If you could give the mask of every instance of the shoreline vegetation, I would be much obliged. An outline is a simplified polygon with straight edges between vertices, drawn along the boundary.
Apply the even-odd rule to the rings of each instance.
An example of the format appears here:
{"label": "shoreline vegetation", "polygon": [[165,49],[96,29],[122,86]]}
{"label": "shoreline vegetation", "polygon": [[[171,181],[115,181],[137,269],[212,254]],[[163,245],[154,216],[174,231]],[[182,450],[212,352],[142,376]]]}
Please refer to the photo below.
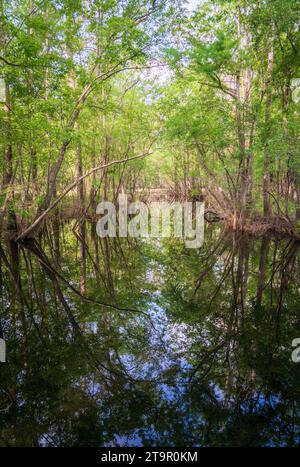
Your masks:
{"label": "shoreline vegetation", "polygon": [[[271,216],[267,218],[262,215],[257,213],[251,217],[242,220],[237,214],[222,213],[218,210],[214,210],[209,206],[205,208],[204,215],[205,224],[216,224],[220,225],[224,231],[233,234],[244,234],[251,237],[263,237],[268,236],[289,237],[297,242],[300,241],[300,232],[295,220],[283,215],[279,216]],[[57,222],[62,223],[75,221],[75,224],[83,220],[88,223],[95,225],[99,217],[96,213],[89,208],[85,209],[78,205],[75,200],[73,204],[63,204],[57,208],[53,208],[38,224],[34,229],[34,220],[28,224],[24,224],[21,217],[19,217],[14,213],[6,213],[6,216],[1,213],[0,224],[1,236],[17,241],[21,241],[40,236],[44,232],[47,223]],[[149,206],[147,200],[144,196],[143,201]],[[163,198],[164,202],[167,199]]]}

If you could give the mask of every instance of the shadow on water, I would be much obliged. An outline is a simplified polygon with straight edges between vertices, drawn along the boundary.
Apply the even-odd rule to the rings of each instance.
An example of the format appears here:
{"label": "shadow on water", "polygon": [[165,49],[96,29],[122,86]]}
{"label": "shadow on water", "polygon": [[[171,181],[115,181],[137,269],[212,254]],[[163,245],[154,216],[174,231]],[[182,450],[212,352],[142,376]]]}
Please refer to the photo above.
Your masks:
{"label": "shadow on water", "polygon": [[7,363],[0,366],[0,446],[113,446],[117,445],[222,446],[294,446],[300,443],[299,417],[300,405],[300,365],[291,361],[292,340],[300,335],[300,314],[299,305],[300,277],[298,245],[289,240],[268,238],[257,240],[235,237],[207,228],[205,245],[199,250],[188,250],[176,239],[137,242],[130,239],[98,239],[93,224],[83,239],[69,224],[59,225],[48,225],[47,231],[38,242],[32,240],[21,243],[3,241],[0,250],[1,309],[0,332],[7,342]]}

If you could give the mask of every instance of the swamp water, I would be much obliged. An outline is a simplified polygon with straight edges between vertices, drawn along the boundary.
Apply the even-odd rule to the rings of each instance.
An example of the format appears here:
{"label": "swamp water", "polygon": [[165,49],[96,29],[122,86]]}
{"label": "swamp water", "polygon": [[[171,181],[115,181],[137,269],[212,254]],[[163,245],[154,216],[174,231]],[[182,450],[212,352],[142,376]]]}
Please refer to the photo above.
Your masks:
{"label": "swamp water", "polygon": [[95,236],[95,226],[87,224],[84,240],[70,224],[48,226],[47,231],[37,242],[28,241],[19,245],[3,241],[1,249],[1,272],[0,331],[6,342],[7,363],[0,363],[0,446],[14,446],[287,446],[300,445],[300,364],[292,361],[292,340],[300,336],[300,266],[298,245],[287,239],[266,238],[254,240],[222,233],[220,227],[206,227],[204,246],[198,250],[186,249],[183,243],[175,239],[137,241],[132,239],[100,239]]}

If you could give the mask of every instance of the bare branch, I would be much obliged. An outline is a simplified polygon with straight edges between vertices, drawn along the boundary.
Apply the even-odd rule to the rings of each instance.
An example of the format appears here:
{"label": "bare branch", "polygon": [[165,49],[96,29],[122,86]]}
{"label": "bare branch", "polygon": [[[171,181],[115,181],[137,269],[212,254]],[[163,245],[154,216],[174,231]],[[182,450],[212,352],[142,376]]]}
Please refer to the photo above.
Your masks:
{"label": "bare branch", "polygon": [[17,237],[17,241],[22,240],[29,236],[29,235],[41,222],[59,203],[74,187],[84,179],[89,176],[98,171],[111,166],[118,164],[126,163],[136,159],[146,157],[152,153],[149,152],[134,156],[130,158],[112,161],[108,163],[101,166],[96,167],[92,169],[77,179],[66,188],[63,192],[38,218],[22,233]]}

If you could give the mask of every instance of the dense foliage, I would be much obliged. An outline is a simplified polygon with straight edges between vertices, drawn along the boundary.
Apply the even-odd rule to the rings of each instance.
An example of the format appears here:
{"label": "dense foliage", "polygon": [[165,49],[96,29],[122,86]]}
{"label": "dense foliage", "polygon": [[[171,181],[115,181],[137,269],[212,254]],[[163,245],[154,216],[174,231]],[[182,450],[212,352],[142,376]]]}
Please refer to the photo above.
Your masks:
{"label": "dense foliage", "polygon": [[149,158],[98,172],[77,186],[77,200],[83,207],[98,194],[113,198],[121,188],[134,195],[137,186],[145,188],[159,184],[171,187],[176,196],[190,197],[202,191],[217,212],[231,221],[235,227],[257,213],[293,224],[299,217],[299,109],[297,83],[299,72],[299,0],[254,1],[220,0],[199,3],[194,13],[175,2],[134,0],[122,1],[105,0],[83,1],[1,1],[0,68],[2,92],[1,119],[1,217],[13,212],[19,230],[49,207],[54,198],[71,182],[92,168],[108,162],[151,153]]}

